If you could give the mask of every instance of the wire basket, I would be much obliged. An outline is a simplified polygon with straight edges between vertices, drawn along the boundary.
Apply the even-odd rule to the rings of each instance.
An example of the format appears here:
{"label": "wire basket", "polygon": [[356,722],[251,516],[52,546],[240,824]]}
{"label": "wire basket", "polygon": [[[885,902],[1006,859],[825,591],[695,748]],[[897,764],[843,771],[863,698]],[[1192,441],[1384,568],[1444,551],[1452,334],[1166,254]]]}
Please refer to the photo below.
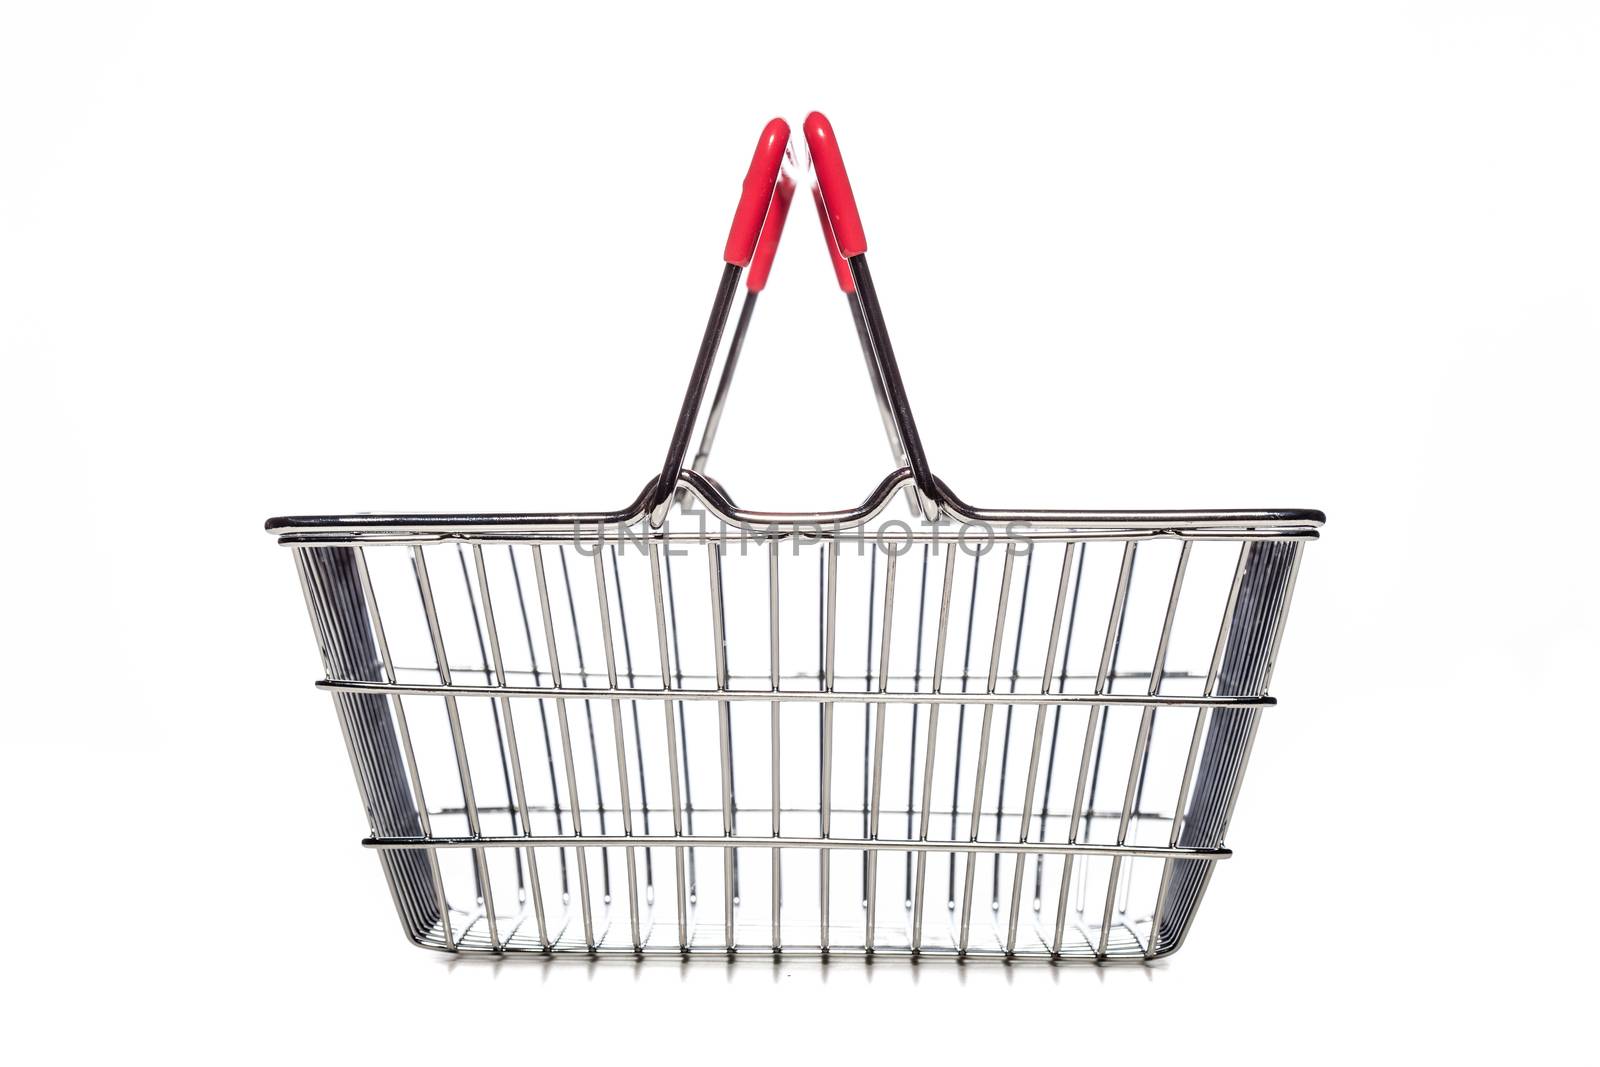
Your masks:
{"label": "wire basket", "polygon": [[[830,125],[816,113],[804,124],[819,206],[897,467],[858,508],[809,514],[745,511],[704,471],[726,394],[795,189],[787,123],[775,119],[762,134],[728,241],[721,283],[663,470],[628,508],[604,514],[293,516],[266,524],[293,553],[371,834],[407,937],[425,947],[460,953],[801,954],[1108,961],[1164,957],[1181,946],[1219,860],[1266,696],[1302,551],[1324,519],[1319,511],[995,511],[969,507],[929,471],[867,266],[865,239]],[[747,290],[702,426],[701,411],[742,277]],[[903,497],[912,521],[885,518]]]}

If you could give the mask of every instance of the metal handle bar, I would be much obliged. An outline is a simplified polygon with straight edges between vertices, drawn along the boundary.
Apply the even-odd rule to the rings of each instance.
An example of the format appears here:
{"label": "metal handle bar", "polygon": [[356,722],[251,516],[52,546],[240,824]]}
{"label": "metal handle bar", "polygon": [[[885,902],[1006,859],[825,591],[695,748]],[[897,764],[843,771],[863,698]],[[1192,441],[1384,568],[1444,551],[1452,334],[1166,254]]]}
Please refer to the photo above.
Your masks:
{"label": "metal handle bar", "polygon": [[[709,408],[699,447],[689,467],[703,471],[711,449],[759,293],[764,289],[776,254],[795,188],[794,178],[783,162],[793,163],[792,145],[786,137],[780,167],[768,210],[750,259],[746,282],[746,294],[730,340],[728,354]],[[684,488],[676,488],[675,498],[680,504],[685,498]],[[768,144],[765,131],[758,153],[764,152]],[[781,120],[775,120],[767,126],[770,132]]]}
{"label": "metal handle bar", "polygon": [[[746,293],[729,345],[729,351],[709,408],[699,447],[690,467],[702,472],[714,439],[759,293],[764,289],[776,254],[795,188],[794,178],[786,168],[780,171],[765,224],[761,230],[746,277]],[[681,487],[678,491],[678,500],[684,499]],[[784,154],[792,160],[792,148]]]}
{"label": "metal handle bar", "polygon": [[665,519],[687,451],[712,366],[729,314],[742,269],[750,263],[769,212],[789,138],[789,125],[776,117],[763,129],[746,176],[724,251],[724,270],[661,473],[648,492],[647,505],[651,525],[659,527]]}
{"label": "metal handle bar", "polygon": [[[777,251],[794,192],[794,180],[786,170],[780,174],[766,225],[762,229],[746,278],[747,291],[729,343],[728,353],[713,394],[698,448],[690,467],[704,475],[759,293],[764,289]],[[907,467],[908,459],[891,411],[877,360],[867,334],[864,316],[847,260],[841,255],[819,186],[814,181],[812,190],[826,247],[841,289],[845,292],[895,468]],[[914,486],[906,487],[908,503],[915,511],[922,507]],[[676,493],[680,503],[687,497],[681,484]]]}
{"label": "metal handle bar", "polygon": [[886,423],[894,427],[889,439],[898,459],[912,470],[916,503],[929,522],[938,518],[944,499],[924,453],[865,256],[867,244],[855,199],[830,121],[818,111],[810,113],[803,126],[817,185],[817,194],[833,248],[848,266],[853,290],[851,307],[859,312],[858,327],[864,339]]}
{"label": "metal handle bar", "polygon": [[[764,288],[793,195],[792,183],[780,175],[788,134],[788,124],[774,118],[764,130],[751,164],[725,250],[726,266],[662,471],[650,493],[650,522],[660,527],[677,491],[688,446],[731,308],[741,268],[751,266],[748,289],[693,465],[702,475],[758,294]],[[841,287],[847,294],[895,463],[912,471],[912,503],[930,521],[938,518],[943,500],[940,485],[927,464],[865,257],[866,241],[845,167],[830,122],[819,112],[811,112],[804,124],[824,233]]]}
{"label": "metal handle bar", "polygon": [[[895,468],[909,467],[912,461],[885,383],[885,376],[869,324],[849,263],[841,249],[836,231],[844,233],[851,249],[858,255],[865,251],[865,240],[849,182],[826,118],[815,112],[807,121],[808,138],[815,127],[820,151],[812,154],[812,167],[819,168],[812,189],[825,242],[841,290],[845,292]],[[748,290],[729,344],[729,351],[714,393],[692,469],[704,474],[759,292],[764,288],[776,252],[794,191],[788,174],[781,174],[766,227],[762,230],[747,279]],[[939,499],[914,480],[905,489],[909,506],[931,520],[939,514]],[[836,202],[844,205],[835,219],[830,213],[822,187],[824,170]],[[678,500],[685,499],[680,486]],[[887,338],[880,324],[879,335]]]}

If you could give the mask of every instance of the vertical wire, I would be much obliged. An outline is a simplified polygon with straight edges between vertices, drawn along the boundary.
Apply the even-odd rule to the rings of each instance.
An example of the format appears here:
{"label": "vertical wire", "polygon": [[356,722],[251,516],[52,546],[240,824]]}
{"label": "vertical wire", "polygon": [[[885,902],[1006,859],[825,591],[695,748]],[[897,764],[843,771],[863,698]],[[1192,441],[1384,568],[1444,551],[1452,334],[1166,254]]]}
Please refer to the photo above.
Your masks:
{"label": "vertical wire", "polygon": [[[944,569],[933,670],[932,693],[936,699],[930,703],[929,723],[924,761],[920,819],[917,840],[926,842],[928,835],[940,710],[943,704],[937,699],[943,695],[944,668],[948,631],[949,613],[956,556],[955,548],[950,545]],[[920,952],[921,947],[924,911],[926,872],[928,851],[919,849],[917,856],[915,885],[913,895],[912,952]]]}
{"label": "vertical wire", "polygon": [[[1066,625],[1066,633],[1061,656],[1061,667],[1057,684],[1057,691],[1065,694],[1072,640],[1074,632],[1085,558],[1087,554],[1086,547],[1080,548],[1076,542],[1067,542],[1068,557],[1077,548],[1077,565]],[[1039,839],[1042,843],[1046,838],[1046,827],[1050,814],[1049,805],[1052,792],[1060,727],[1063,705],[1057,704],[1054,708],[1039,824]],[[1036,858],[1036,874],[1033,894],[1035,911],[1042,907],[1042,886],[1045,856],[1041,853]],[[1063,858],[1070,865],[1070,854]]]}
{"label": "vertical wire", "polygon": [[[687,717],[684,700],[677,701],[677,722],[682,762],[683,808],[687,832],[691,837],[694,833],[693,777],[690,764],[690,753],[687,736]],[[665,576],[666,604],[671,640],[672,657],[674,664],[673,687],[682,690],[683,686],[682,658],[679,637],[671,564],[672,553],[669,546],[661,557]],[[696,850],[690,846],[687,857],[688,871],[688,901],[693,904],[697,899]]]}
{"label": "vertical wire", "polygon": [[[588,687],[589,679],[584,659],[581,630],[576,611],[576,605],[565,553],[565,545],[558,545],[558,555],[573,633],[580,686]],[[607,834],[605,796],[602,783],[596,736],[592,711],[592,701],[586,697],[583,703],[596,796],[596,813],[601,836]],[[602,865],[602,902],[607,904],[611,903],[611,885],[608,848],[601,847],[599,851]]]}
{"label": "vertical wire", "polygon": [[[578,875],[578,889],[586,947],[592,952],[596,947],[593,929],[592,906],[585,849],[579,841],[583,837],[580,800],[565,697],[554,697],[575,842],[574,853]],[[545,633],[549,666],[553,687],[562,688],[562,679],[543,555],[543,546],[537,543],[531,546],[541,615]]]}
{"label": "vertical wire", "polygon": [[[721,541],[713,541],[707,545],[716,683],[719,692],[726,692],[729,686],[726,652],[726,636],[721,567]],[[724,838],[735,836],[734,821],[733,763],[731,729],[731,703],[724,699],[718,702],[722,792],[722,829]],[[725,946],[730,955],[735,949],[735,923],[736,883],[734,869],[735,848],[723,847],[724,866],[724,922]]]}
{"label": "vertical wire", "polygon": [[[658,650],[662,689],[669,692],[674,688],[667,637],[666,608],[663,591],[660,541],[651,539],[649,547]],[[667,742],[674,838],[682,838],[684,831],[684,811],[681,799],[677,725],[674,721],[674,702],[670,696],[663,700]],[[676,890],[675,898],[679,948],[683,953],[688,951],[687,898],[684,848],[681,844],[674,847]]]}
{"label": "vertical wire", "polygon": [[[726,822],[728,833],[738,835],[737,762],[733,755],[734,751],[733,723],[730,710],[726,720],[729,754],[728,767],[728,794],[731,816]],[[719,561],[718,572],[716,608],[724,622],[718,627],[724,659],[724,673],[727,674],[726,657],[726,629],[725,620],[727,616],[726,602],[721,579],[722,575]],[[740,904],[740,857],[737,849],[732,849],[732,894],[735,905]],[[719,548],[719,559],[726,556],[726,551]],[[727,689],[732,682],[726,682],[723,687]]]}
{"label": "vertical wire", "polygon": [[[444,699],[463,792],[463,799],[472,838],[481,838],[481,824],[456,699],[453,695],[446,695]],[[413,545],[413,563],[426,620],[435,654],[437,670],[441,683],[447,686],[453,684],[422,547]],[[492,893],[484,848],[473,848],[482,907],[493,951],[501,951]]]}
{"label": "vertical wire", "polygon": [[[1115,843],[1119,847],[1125,844],[1134,810],[1143,764],[1148,753],[1156,708],[1147,705],[1143,710],[1125,787]],[[1164,674],[1174,620],[1188,564],[1192,542],[1184,541],[1181,547],[1152,667],[1147,695],[1154,696],[1159,694]],[[1107,954],[1114,904],[1122,875],[1125,857],[1118,855],[1113,857],[1099,942],[1096,954],[1098,959],[1104,960]]]}
{"label": "vertical wire", "polygon": [[[460,566],[464,589],[473,623],[486,683],[494,685],[494,677],[490,667],[490,659],[485,643],[485,630],[473,593],[464,546],[457,544],[457,555]],[[503,784],[509,807],[513,798],[513,792],[502,713],[509,717],[509,703],[502,707],[499,701],[490,700],[491,717],[494,727]],[[525,891],[521,856],[513,850],[513,857],[519,895]],[[511,819],[513,835],[518,833],[518,819],[514,814]],[[526,822],[525,816],[521,821],[525,828]]]}
{"label": "vertical wire", "polygon": [[[560,795],[553,749],[544,699],[540,698],[537,702],[543,741],[547,756],[547,766],[551,791],[553,815],[557,834],[564,835]],[[508,555],[535,686],[543,685],[535,648],[522,584],[513,545],[506,545]],[[560,869],[562,898],[564,905],[570,898],[569,878],[565,848],[556,849]]]}
{"label": "vertical wire", "polygon": [[[931,544],[925,543],[923,547],[915,644],[912,692],[920,692],[927,589],[928,567]],[[906,812],[906,834],[908,839],[915,834],[916,771],[917,741],[920,704],[912,704],[910,718],[910,741],[908,753],[907,807]],[[906,851],[904,905],[908,910],[913,904],[913,851]]]}
{"label": "vertical wire", "polygon": [[[1091,834],[1092,820],[1097,817],[1098,791],[1103,766],[1102,755],[1104,750],[1110,717],[1110,708],[1102,707],[1084,817],[1086,834]],[[1107,686],[1114,688],[1118,676],[1123,628],[1128,608],[1128,601],[1125,596],[1122,602],[1122,616],[1117,621],[1116,638],[1113,644]],[[1129,560],[1129,580],[1130,584],[1137,562],[1138,541],[1130,541],[1127,546],[1133,550]]]}
{"label": "vertical wire", "polygon": [[[950,837],[952,841],[957,840],[958,829],[960,788],[966,706],[964,702],[958,706],[957,728],[953,752],[954,760],[952,778],[950,825]],[[979,569],[982,559],[982,552],[974,556],[974,562],[965,639],[964,655],[960,682],[963,695],[968,691]],[[947,908],[953,911],[956,906],[956,868],[957,854],[952,851],[949,855],[948,889]]]}
{"label": "vertical wire", "polygon": [[[418,593],[419,605],[425,606],[424,587],[424,579],[417,569],[417,561],[414,556],[411,563],[414,582]],[[481,896],[482,880],[481,870],[474,856],[474,861],[471,867],[474,889],[473,901],[475,905]],[[457,749],[458,783],[460,779],[460,753]],[[464,936],[471,923],[461,933]],[[435,651],[436,662],[439,656]]]}
{"label": "vertical wire", "polygon": [[[769,542],[769,660],[771,689],[776,694],[780,687],[780,615],[779,542],[775,539]],[[781,742],[780,701],[774,699],[770,706],[771,783],[771,832],[775,841],[781,838]],[[774,952],[781,951],[781,903],[782,867],[781,850],[775,846],[771,850],[771,907],[772,945]]]}
{"label": "vertical wire", "polygon": [[[867,618],[863,691],[868,692],[872,691],[873,668],[873,642],[875,623],[876,595],[877,544],[870,545],[867,591]],[[872,719],[870,706],[863,704],[862,799],[861,809],[863,837],[867,836],[869,825],[872,731]],[[866,907],[868,884],[868,853],[862,852],[862,906]]]}
{"label": "vertical wire", "polygon": [[[833,700],[836,636],[838,541],[829,539],[826,550],[826,593],[825,597],[823,683],[827,698],[823,707],[821,762],[820,837],[830,838],[831,818],[832,741],[834,712]],[[819,947],[825,954],[829,947],[831,849],[822,848],[819,857],[820,876],[819,893],[820,917]]]}
{"label": "vertical wire", "polygon": [[[1125,608],[1137,542],[1129,541],[1125,545],[1095,683],[1095,695],[1105,695]],[[1068,830],[1068,844],[1076,843],[1083,818],[1083,803],[1094,749],[1093,742],[1103,705],[1091,705],[1083,741],[1070,824]],[[1072,865],[1069,859],[1063,873],[1051,955],[1059,957],[1069,903],[1068,895]]]}
{"label": "vertical wire", "polygon": [[[868,836],[870,840],[878,839],[882,786],[886,705],[882,700],[877,705],[871,773],[871,788]],[[887,692],[888,686],[897,555],[891,551],[886,560],[883,620],[879,661],[879,694]],[[874,948],[876,918],[878,850],[869,850],[864,853],[864,867],[866,882],[866,917],[865,948],[870,953]]]}
{"label": "vertical wire", "polygon": [[[631,646],[620,571],[617,546],[613,544],[610,549],[613,576],[616,588],[616,602],[624,659],[624,672],[629,688],[636,687],[636,678],[631,653]],[[650,810],[645,772],[646,765],[640,726],[638,700],[629,701],[632,718],[643,834],[650,837]],[[653,848],[647,846],[643,848],[645,864],[646,902],[653,904],[654,898],[653,867]]]}
{"label": "vertical wire", "polygon": [[[1033,547],[1030,543],[1027,552],[1022,587],[1020,592],[1017,628],[1013,643],[1013,653],[1009,683],[1010,692],[1014,694],[1018,685],[1021,648],[1026,616],[1033,558]],[[1001,757],[995,816],[995,840],[1002,840],[1006,784],[1009,765],[1009,750],[1015,704],[1007,704],[1002,734]],[[999,909],[1001,853],[993,854],[991,906],[995,911]],[[1008,554],[1012,546],[1008,544]]]}
{"label": "vertical wire", "polygon": [[[1069,542],[1065,548],[1043,668],[1041,672],[1040,694],[1048,694],[1053,673],[1055,652],[1060,633],[1071,573],[1071,567],[1074,545]],[[1037,708],[1024,795],[1019,843],[1025,844],[1030,836],[1033,802],[1048,706],[1040,703]],[[1010,908],[1005,947],[1006,956],[1014,955],[1018,931],[1025,865],[1027,853],[1019,850],[1015,858]],[[996,866],[1000,863],[997,853]]]}
{"label": "vertical wire", "polygon": [[[609,602],[600,547],[597,543],[593,565],[608,688],[615,694],[618,680]],[[613,695],[610,701],[619,787],[620,806],[624,837],[633,837],[629,775],[620,699]],[[630,927],[633,948],[636,953],[642,949],[635,852],[634,846],[624,848]]]}
{"label": "vertical wire", "polygon": [[[985,703],[980,733],[979,748],[975,770],[969,841],[976,842],[980,832],[982,812],[982,800],[994,705],[992,698],[995,694],[1010,586],[1013,572],[1014,556],[1007,549],[1003,566],[985,693],[991,699]],[[978,857],[976,852],[969,851],[966,856],[958,947],[959,953],[965,957],[969,942],[974,879]]]}
{"label": "vertical wire", "polygon": [[[493,666],[494,684],[502,690],[506,687],[506,674],[482,548],[474,542],[472,549]],[[524,777],[510,698],[501,694],[497,699],[501,711],[513,775],[516,807],[523,835],[532,836]],[[543,907],[542,894],[534,851],[531,845],[525,849],[530,877],[530,890],[541,945],[547,952],[550,947]]]}
{"label": "vertical wire", "polygon": [[[819,692],[825,692],[827,687],[825,666],[826,654],[826,628],[823,621],[826,615],[827,551],[825,545],[818,544],[818,556],[817,617],[818,621],[817,666],[816,678]],[[819,827],[822,811],[820,798],[823,779],[822,745],[824,737],[824,727],[825,709],[824,702],[819,701],[817,708],[818,742],[818,778],[819,800],[818,809]]]}

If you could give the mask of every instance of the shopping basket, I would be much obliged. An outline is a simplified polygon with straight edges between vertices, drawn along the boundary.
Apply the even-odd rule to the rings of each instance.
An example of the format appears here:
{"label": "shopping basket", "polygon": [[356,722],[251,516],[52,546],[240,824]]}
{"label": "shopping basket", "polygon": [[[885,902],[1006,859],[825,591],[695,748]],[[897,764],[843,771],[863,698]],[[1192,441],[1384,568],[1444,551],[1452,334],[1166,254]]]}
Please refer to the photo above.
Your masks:
{"label": "shopping basket", "polygon": [[[378,856],[406,934],[415,944],[456,953],[802,954],[1109,961],[1157,959],[1180,947],[1220,859],[1275,664],[1302,551],[1324,519],[1315,510],[1071,511],[986,510],[968,506],[929,470],[867,264],[864,232],[830,124],[815,113],[804,123],[815,197],[883,417],[896,467],[858,507],[808,514],[745,510],[705,471],[721,410],[795,190],[795,158],[781,119],[765,128],[742,190],[712,311],[662,470],[627,507],[604,513],[357,515],[275,518],[266,527],[292,550],[337,713]],[[702,423],[702,407],[746,266],[746,294]]]}

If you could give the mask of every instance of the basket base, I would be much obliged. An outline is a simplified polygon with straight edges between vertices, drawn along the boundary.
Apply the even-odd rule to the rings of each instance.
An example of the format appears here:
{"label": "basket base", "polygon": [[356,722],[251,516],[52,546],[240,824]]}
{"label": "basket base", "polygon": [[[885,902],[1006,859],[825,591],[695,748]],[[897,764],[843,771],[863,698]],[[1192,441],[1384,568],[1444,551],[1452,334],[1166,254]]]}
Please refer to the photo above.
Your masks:
{"label": "basket base", "polygon": [[1102,955],[1100,924],[1074,918],[1063,924],[1058,949],[1054,924],[1047,916],[1027,908],[1019,918],[1014,950],[1007,952],[1008,914],[985,907],[972,916],[965,948],[960,947],[960,913],[941,902],[927,911],[918,945],[914,950],[910,908],[876,916],[872,948],[867,948],[865,920],[829,922],[827,948],[822,947],[822,929],[818,921],[783,921],[777,946],[769,922],[735,922],[731,950],[721,916],[706,922],[703,909],[692,909],[683,930],[687,943],[680,943],[680,929],[671,909],[641,907],[638,946],[634,944],[628,905],[614,903],[592,913],[593,946],[587,939],[577,905],[545,917],[548,943],[541,939],[533,909],[497,917],[498,948],[482,913],[452,913],[449,929],[437,922],[415,941],[419,946],[458,954],[510,956],[567,956],[763,958],[830,958],[1020,962],[1141,963],[1170,954],[1176,945],[1166,944],[1157,953],[1149,954],[1150,919],[1114,918]]}

